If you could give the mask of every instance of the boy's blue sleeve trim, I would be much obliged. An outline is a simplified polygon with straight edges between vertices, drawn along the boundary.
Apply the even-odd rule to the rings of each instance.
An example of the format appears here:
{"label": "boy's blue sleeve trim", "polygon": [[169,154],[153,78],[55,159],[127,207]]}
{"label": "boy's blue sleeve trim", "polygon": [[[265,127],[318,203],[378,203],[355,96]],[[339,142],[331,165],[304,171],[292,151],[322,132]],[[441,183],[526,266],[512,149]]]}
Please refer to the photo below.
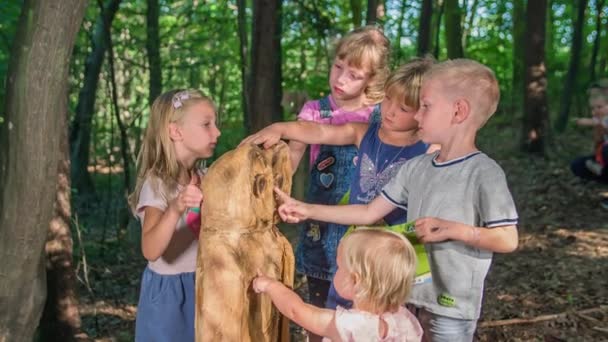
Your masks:
{"label": "boy's blue sleeve trim", "polygon": [[484,223],[484,226],[487,227],[492,227],[510,225],[516,225],[518,222],[518,218],[513,218],[515,219],[505,219],[493,221],[491,221]]}
{"label": "boy's blue sleeve trim", "polygon": [[402,204],[398,202],[393,199],[383,190],[381,193],[382,196],[391,203],[397,207],[403,209],[407,211],[408,210],[407,205],[408,204]]}

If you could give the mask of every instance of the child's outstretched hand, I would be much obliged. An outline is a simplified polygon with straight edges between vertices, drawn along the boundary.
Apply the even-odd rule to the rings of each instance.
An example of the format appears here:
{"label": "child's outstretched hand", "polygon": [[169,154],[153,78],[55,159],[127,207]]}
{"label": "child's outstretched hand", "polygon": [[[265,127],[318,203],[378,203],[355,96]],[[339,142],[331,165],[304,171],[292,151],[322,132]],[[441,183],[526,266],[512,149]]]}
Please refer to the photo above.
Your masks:
{"label": "child's outstretched hand", "polygon": [[579,126],[594,126],[599,124],[599,120],[597,118],[593,117],[580,117],[578,118],[573,118],[572,120]]}
{"label": "child's outstretched hand", "polygon": [[258,270],[257,275],[253,280],[252,285],[253,290],[257,293],[265,293],[268,287],[274,280],[264,275],[259,271]]}
{"label": "child's outstretched hand", "polygon": [[170,202],[170,206],[174,208],[177,212],[181,214],[188,208],[193,208],[191,207],[200,208],[203,198],[202,192],[199,185],[199,176],[194,172],[192,172],[189,184],[182,189],[174,200]]}
{"label": "child's outstretched hand", "polygon": [[279,189],[280,188],[275,187],[274,190],[279,197],[280,202],[282,202],[278,209],[279,215],[284,222],[291,223],[299,223],[300,221],[308,219],[310,216],[310,205],[296,200],[292,198]]}
{"label": "child's outstretched hand", "polygon": [[251,135],[242,140],[239,146],[246,144],[253,144],[258,145],[263,144],[264,149],[267,149],[278,143],[281,139],[282,135],[281,133],[275,125],[271,125]]}
{"label": "child's outstretched hand", "polygon": [[415,220],[415,231],[417,236],[420,241],[424,243],[435,242],[439,242],[444,241],[448,239],[453,239],[452,235],[451,222],[444,220],[432,217],[426,217]]}

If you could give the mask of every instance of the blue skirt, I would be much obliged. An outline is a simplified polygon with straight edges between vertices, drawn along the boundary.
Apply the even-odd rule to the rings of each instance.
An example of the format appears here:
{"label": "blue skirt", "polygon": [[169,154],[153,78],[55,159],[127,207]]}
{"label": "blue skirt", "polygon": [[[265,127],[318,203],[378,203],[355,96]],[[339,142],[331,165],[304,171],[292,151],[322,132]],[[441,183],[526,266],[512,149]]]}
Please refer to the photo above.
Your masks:
{"label": "blue skirt", "polygon": [[147,267],[143,273],[136,319],[135,341],[148,342],[194,342],[195,272],[170,275],[162,275],[154,272]]}

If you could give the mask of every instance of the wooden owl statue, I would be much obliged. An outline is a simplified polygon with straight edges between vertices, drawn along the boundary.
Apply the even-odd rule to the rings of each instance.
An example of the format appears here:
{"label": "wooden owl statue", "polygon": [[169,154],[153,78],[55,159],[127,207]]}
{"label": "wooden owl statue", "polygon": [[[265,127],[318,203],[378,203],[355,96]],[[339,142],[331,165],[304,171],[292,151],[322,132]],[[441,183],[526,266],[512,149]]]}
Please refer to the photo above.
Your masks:
{"label": "wooden owl statue", "polygon": [[289,341],[288,319],[282,316],[267,296],[254,293],[251,284],[258,271],[280,280],[289,287],[293,286],[294,266],[293,251],[289,242],[279,231],[276,225],[279,219],[273,187],[277,187],[288,193],[291,187],[291,164],[287,145],[282,142],[265,151],[254,145],[241,146],[224,154],[209,169],[202,183],[203,201],[196,276],[196,298],[195,321],[196,341],[261,342]]}

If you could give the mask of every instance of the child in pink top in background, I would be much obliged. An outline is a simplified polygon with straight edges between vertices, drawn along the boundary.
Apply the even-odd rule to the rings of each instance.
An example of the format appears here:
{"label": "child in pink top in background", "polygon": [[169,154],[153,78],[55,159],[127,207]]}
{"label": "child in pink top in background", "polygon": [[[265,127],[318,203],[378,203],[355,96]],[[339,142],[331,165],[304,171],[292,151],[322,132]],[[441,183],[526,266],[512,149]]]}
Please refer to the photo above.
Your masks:
{"label": "child in pink top in background", "polygon": [[[324,124],[337,125],[353,122],[362,122],[379,121],[379,104],[384,98],[384,84],[389,72],[388,65],[390,43],[381,30],[373,26],[366,26],[350,32],[338,42],[329,77],[330,95],[319,100],[310,101],[305,104],[298,115],[298,120],[311,121]],[[324,307],[330,285],[330,280],[335,269],[336,249],[341,236],[331,223],[308,221],[302,224],[296,252],[296,269],[306,275],[311,303],[319,307]],[[354,169],[357,150],[354,145],[342,146],[310,145],[310,173],[306,198],[308,202],[322,204],[337,204],[348,190]],[[308,145],[299,142],[290,141],[289,145],[293,164],[295,171]],[[311,341],[319,341],[317,337],[311,336]]]}
{"label": "child in pink top in background", "polygon": [[253,291],[268,294],[279,311],[300,326],[313,333],[324,337],[324,341],[364,342],[381,341],[401,342],[408,341],[421,341],[423,331],[415,317],[403,306],[409,295],[413,284],[416,259],[414,248],[404,236],[387,230],[359,228],[342,239],[338,247],[337,258],[338,269],[334,278],[335,287],[340,296],[353,301],[353,308],[348,310],[338,306],[337,310],[320,308],[304,303],[297,294],[277,281],[261,275],[253,280]]}

